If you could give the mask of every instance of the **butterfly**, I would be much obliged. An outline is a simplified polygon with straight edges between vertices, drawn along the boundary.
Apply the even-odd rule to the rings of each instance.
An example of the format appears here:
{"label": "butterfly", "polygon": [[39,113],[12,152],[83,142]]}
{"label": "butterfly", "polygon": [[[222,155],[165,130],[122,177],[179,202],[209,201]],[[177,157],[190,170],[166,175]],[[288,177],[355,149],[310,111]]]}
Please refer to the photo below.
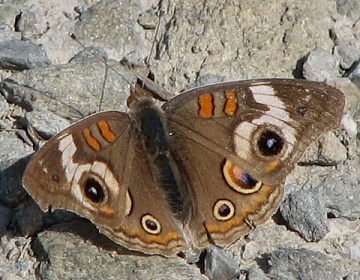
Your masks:
{"label": "butterfly", "polygon": [[338,128],[344,111],[344,94],[339,90],[323,83],[290,79],[261,79],[227,82],[203,86],[188,90],[165,102],[161,107],[157,106],[151,96],[158,95],[162,96],[166,90],[147,78],[138,76],[138,81],[128,98],[129,113],[114,111],[101,112],[83,119],[67,128],[51,139],[35,154],[27,166],[23,178],[23,186],[40,206],[44,210],[61,208],[74,212],[92,221],[103,234],[124,247],[149,254],[169,256],[186,251],[200,251],[210,244],[221,246],[229,245],[248,232],[255,226],[263,223],[276,211],[283,197],[285,178],[292,170],[308,146],[323,133]]}

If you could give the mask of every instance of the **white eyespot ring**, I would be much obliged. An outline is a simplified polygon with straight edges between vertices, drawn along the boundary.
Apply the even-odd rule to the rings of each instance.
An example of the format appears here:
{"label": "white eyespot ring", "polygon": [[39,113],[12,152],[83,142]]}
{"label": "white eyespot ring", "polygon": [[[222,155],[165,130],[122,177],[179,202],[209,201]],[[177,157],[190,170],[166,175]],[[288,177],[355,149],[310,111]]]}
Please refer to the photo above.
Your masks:
{"label": "white eyespot ring", "polygon": [[159,222],[156,218],[149,214],[146,214],[142,216],[141,221],[142,228],[148,233],[154,235],[156,235],[160,233],[161,231],[161,226]]}
{"label": "white eyespot ring", "polygon": [[227,159],[223,167],[223,174],[225,179],[229,186],[230,187],[235,191],[239,193],[245,194],[249,194],[257,192],[262,186],[262,182],[258,181],[253,178],[248,174],[244,173],[244,171],[238,166],[232,162],[228,160]]}
{"label": "white eyespot ring", "polygon": [[213,208],[213,214],[216,219],[220,221],[226,221],[234,217],[235,213],[235,209],[234,205],[231,201],[223,199],[221,199],[216,202]]}

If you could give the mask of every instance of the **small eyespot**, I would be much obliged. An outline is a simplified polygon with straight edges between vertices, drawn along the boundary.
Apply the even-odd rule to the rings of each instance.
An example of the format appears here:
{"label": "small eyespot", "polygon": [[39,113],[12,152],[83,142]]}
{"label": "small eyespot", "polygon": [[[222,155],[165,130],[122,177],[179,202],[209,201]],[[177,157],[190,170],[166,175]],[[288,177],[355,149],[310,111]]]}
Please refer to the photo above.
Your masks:
{"label": "small eyespot", "polygon": [[146,232],[150,234],[155,235],[159,234],[161,231],[161,226],[158,220],[151,215],[149,214],[145,214],[141,219],[141,224],[143,228]]}
{"label": "small eyespot", "polygon": [[275,156],[279,154],[282,150],[284,146],[284,141],[280,135],[274,131],[270,130],[267,130],[263,131],[258,140],[258,148],[262,155],[265,156]]}
{"label": "small eyespot", "polygon": [[235,208],[232,202],[228,201],[230,200],[221,199],[216,202],[213,208],[213,214],[216,219],[220,221],[226,221],[230,219],[234,216],[235,212]]}
{"label": "small eyespot", "polygon": [[104,189],[103,191],[103,186],[95,179],[91,177],[90,177],[86,180],[85,185],[84,192],[86,197],[94,203],[99,203],[103,201],[105,196]]}

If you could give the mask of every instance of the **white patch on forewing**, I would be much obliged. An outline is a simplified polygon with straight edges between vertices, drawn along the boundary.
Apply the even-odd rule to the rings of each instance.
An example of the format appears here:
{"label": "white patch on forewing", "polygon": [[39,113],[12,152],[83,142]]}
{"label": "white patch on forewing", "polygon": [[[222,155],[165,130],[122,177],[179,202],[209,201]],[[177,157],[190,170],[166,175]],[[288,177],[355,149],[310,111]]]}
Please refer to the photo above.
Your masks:
{"label": "white patch on forewing", "polygon": [[294,123],[294,120],[291,119],[288,113],[288,112],[283,109],[278,108],[274,107],[270,107],[270,110],[268,111],[266,111],[266,115],[268,115],[280,120],[281,120],[288,123]]}
{"label": "white patch on forewing", "polygon": [[275,107],[280,108],[285,110],[286,106],[282,100],[276,96],[276,94],[273,87],[272,86],[264,85],[259,85],[257,86],[251,86],[250,89],[253,94],[255,101],[261,104],[268,105],[271,109],[271,107]]}
{"label": "white patch on forewing", "polygon": [[256,102],[262,104],[263,104],[269,107],[269,110],[265,112],[265,114],[284,121],[288,123],[294,122],[293,121],[286,110],[286,105],[280,98],[276,96],[276,93],[273,87],[269,85],[258,85],[256,86],[251,86],[250,89]]}
{"label": "white patch on forewing", "polygon": [[74,153],[75,155],[77,149],[73,140],[73,137],[69,134],[59,141],[59,149],[62,153],[61,160],[61,165],[65,170],[65,175],[68,182],[71,182],[73,178],[74,174],[75,171],[78,165],[78,164],[74,163],[73,161]]}
{"label": "white patch on forewing", "polygon": [[269,85],[264,85],[258,84],[260,85],[254,85],[249,87],[249,88],[253,94],[258,94],[271,95],[275,95],[275,92],[273,87]]}

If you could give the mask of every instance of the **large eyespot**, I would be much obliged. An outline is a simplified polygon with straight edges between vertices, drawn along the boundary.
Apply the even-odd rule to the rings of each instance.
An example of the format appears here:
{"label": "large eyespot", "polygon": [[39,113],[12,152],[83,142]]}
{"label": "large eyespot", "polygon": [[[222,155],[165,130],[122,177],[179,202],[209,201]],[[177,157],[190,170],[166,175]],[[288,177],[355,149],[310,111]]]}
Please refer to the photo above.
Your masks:
{"label": "large eyespot", "polygon": [[228,201],[230,200],[221,199],[216,202],[213,208],[213,214],[216,219],[220,221],[226,221],[232,218],[235,214],[235,208],[232,202]]}
{"label": "large eyespot", "polygon": [[274,131],[270,130],[265,130],[261,132],[261,134],[258,139],[258,149],[263,156],[275,156],[281,153],[282,150],[284,146],[284,141],[280,135]]}
{"label": "large eyespot", "polygon": [[232,162],[228,160],[226,160],[224,165],[223,168],[223,174],[225,178],[226,181],[231,188],[237,192],[245,194],[248,194],[253,193],[257,191],[261,188],[262,184],[262,182],[257,181],[257,180],[247,173],[246,173],[238,166]]}
{"label": "large eyespot", "polygon": [[146,232],[150,234],[155,235],[159,234],[161,231],[161,226],[158,220],[151,215],[149,214],[145,214],[141,219],[141,224],[143,228]]}
{"label": "large eyespot", "polygon": [[103,186],[94,178],[93,177],[89,177],[86,181],[85,183],[84,192],[86,197],[94,203],[100,203],[104,201],[105,195]]}

